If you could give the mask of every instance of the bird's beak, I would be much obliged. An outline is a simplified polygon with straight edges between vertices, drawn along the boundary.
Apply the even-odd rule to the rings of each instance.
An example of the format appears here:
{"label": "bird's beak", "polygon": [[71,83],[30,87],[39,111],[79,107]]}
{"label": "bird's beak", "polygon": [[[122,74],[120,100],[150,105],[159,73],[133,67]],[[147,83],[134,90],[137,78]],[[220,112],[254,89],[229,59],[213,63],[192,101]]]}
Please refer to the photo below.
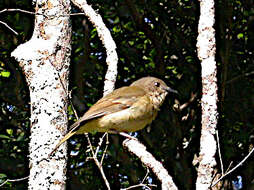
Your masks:
{"label": "bird's beak", "polygon": [[179,94],[178,91],[173,89],[169,87],[168,86],[165,90],[168,92],[175,93],[175,94]]}

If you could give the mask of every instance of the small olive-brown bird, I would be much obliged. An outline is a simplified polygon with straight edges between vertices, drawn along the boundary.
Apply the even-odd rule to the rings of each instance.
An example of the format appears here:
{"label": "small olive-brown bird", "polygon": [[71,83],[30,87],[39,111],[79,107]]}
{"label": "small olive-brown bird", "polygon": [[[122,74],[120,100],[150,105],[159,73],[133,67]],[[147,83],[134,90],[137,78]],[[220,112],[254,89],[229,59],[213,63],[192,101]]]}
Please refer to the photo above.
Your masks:
{"label": "small olive-brown bird", "polygon": [[59,146],[73,135],[76,134],[81,134],[91,132],[133,132],[144,128],[146,125],[151,123],[155,118],[160,107],[164,100],[168,92],[178,93],[169,87],[161,80],[157,78],[153,77],[144,77],[134,82],[129,86],[122,87],[103,97],[96,103],[76,122],[71,126],[69,131],[64,137],[57,145],[52,152],[53,153]]}

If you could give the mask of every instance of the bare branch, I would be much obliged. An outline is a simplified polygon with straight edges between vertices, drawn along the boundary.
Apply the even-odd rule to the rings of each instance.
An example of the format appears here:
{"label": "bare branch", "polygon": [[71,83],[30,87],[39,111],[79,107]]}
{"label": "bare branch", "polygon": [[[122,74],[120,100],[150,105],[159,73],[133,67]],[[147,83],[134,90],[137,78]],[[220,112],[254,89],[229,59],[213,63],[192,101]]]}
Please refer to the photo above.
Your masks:
{"label": "bare branch", "polygon": [[[34,12],[21,9],[4,9],[0,11],[0,14],[6,12],[18,12],[34,15],[42,15],[47,16],[47,15],[39,13],[36,13]],[[73,13],[62,15],[58,15],[61,16],[76,16],[85,15],[85,13],[83,12],[79,12],[81,13]]]}
{"label": "bare branch", "polygon": [[147,167],[147,172],[141,183],[143,184],[146,179],[148,176],[150,172],[148,168]]}
{"label": "bare branch", "polygon": [[[33,15],[41,15],[48,16],[40,13],[37,13],[21,9],[4,9],[0,11],[0,14],[6,12],[19,12],[28,14]],[[0,24],[3,24],[4,25],[16,35],[17,35],[19,34],[6,23],[2,21],[0,21]],[[85,15],[85,13],[72,13],[71,14],[61,15],[58,16],[76,16]]]}
{"label": "bare branch", "polygon": [[16,179],[9,179],[5,180],[1,185],[0,183],[0,187],[1,187],[7,183],[10,182],[16,182],[25,180],[29,178],[29,176],[27,176],[22,178]]}
{"label": "bare branch", "polygon": [[231,167],[233,163],[233,161],[231,161],[226,171],[226,174],[228,172]]}
{"label": "bare branch", "polygon": [[103,152],[103,154],[100,162],[102,166],[103,161],[107,151],[109,144],[108,133],[106,133],[106,146]]}
{"label": "bare branch", "polygon": [[105,137],[108,133],[105,132],[101,138],[100,139],[98,145],[96,149],[95,156],[97,156],[99,150],[102,145],[103,141]]}
{"label": "bare branch", "polygon": [[149,190],[151,190],[150,186],[151,187],[157,187],[157,185],[151,184],[144,184],[144,182],[146,179],[149,173],[150,173],[148,168],[147,167],[147,172],[145,176],[140,184],[129,186],[131,187],[120,189],[123,190],[127,190],[139,187],[144,187]]}
{"label": "bare branch", "polygon": [[215,186],[218,182],[228,175],[234,171],[244,163],[250,156],[254,151],[254,148],[252,148],[252,149],[243,160],[239,163],[233,168],[220,177],[220,178],[213,183],[211,187]]}
{"label": "bare branch", "polygon": [[0,11],[0,14],[6,12],[20,12],[30,14],[35,15],[35,13],[30,11],[28,11],[21,9],[4,9]]}
{"label": "bare branch", "polygon": [[0,23],[4,25],[16,35],[17,35],[19,34],[6,23],[1,21],[0,22]]}
{"label": "bare branch", "polygon": [[198,94],[198,93],[193,94],[192,92],[190,100],[187,102],[183,104],[179,107],[179,111],[181,111],[190,105],[196,98]]}
{"label": "bare branch", "polygon": [[[88,145],[91,151],[93,156],[92,158],[100,171],[101,174],[104,181],[106,185],[108,190],[112,189],[110,187],[110,185],[107,179],[102,166],[102,163],[99,162],[97,158],[97,154],[95,154],[95,153],[92,146],[90,139],[87,132],[86,134],[85,132],[85,135],[88,141]],[[104,138],[104,137],[106,133],[105,133],[102,138]],[[97,149],[99,149],[98,146]]]}
{"label": "bare branch", "polygon": [[244,78],[242,77],[247,77],[251,75],[254,75],[254,71],[247,73],[245,73],[243,74],[233,78],[230,80],[226,82],[226,86],[227,85],[234,82],[239,79]]}
{"label": "bare branch", "polygon": [[82,12],[80,13],[71,13],[70,16],[77,16],[84,15],[86,14]]}
{"label": "bare branch", "polygon": [[135,185],[134,185],[127,188],[120,189],[123,190],[127,190],[139,187],[144,187],[148,189],[149,190],[150,190],[152,189],[148,186],[154,187],[158,187],[156,185],[150,184],[145,185],[147,184],[141,184],[143,183]]}
{"label": "bare branch", "polygon": [[169,189],[173,190],[177,190],[177,188],[173,181],[171,176],[169,175],[167,171],[160,162],[155,159],[152,154],[146,151],[146,147],[138,141],[136,140],[131,139],[127,139],[123,141],[123,145],[126,149],[127,147],[129,151],[137,156],[146,167],[150,168],[161,182],[162,184],[162,190],[169,190]]}
{"label": "bare branch", "polygon": [[107,56],[106,60],[108,67],[107,72],[105,77],[104,94],[105,95],[113,91],[115,84],[117,73],[117,67],[118,57],[116,51],[116,45],[111,35],[109,30],[105,25],[100,15],[96,13],[96,12],[90,5],[89,6],[85,0],[72,0],[72,2],[82,10],[83,10],[85,14],[93,25],[95,26],[99,37],[106,49],[106,52]]}
{"label": "bare branch", "polygon": [[216,130],[216,134],[217,142],[218,150],[220,162],[222,173],[223,176],[224,174],[224,170],[222,158],[221,154],[220,145],[219,139],[218,130]]}

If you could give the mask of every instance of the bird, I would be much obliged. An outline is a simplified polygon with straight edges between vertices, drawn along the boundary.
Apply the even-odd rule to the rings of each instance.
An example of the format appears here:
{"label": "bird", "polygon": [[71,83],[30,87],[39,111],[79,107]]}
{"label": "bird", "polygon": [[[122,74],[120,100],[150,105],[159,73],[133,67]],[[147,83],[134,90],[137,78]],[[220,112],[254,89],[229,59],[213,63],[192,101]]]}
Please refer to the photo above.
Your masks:
{"label": "bird", "polygon": [[157,115],[160,107],[163,103],[166,97],[169,92],[178,93],[177,91],[167,86],[164,81],[155,77],[148,76],[135,81],[129,86],[126,86],[116,89],[112,92],[98,100],[80,119],[70,126],[69,132],[63,137],[50,154],[51,155],[58,147],[72,136],[76,134],[92,133],[97,132],[106,132],[110,133],[123,132],[134,132],[142,129],[153,121]]}

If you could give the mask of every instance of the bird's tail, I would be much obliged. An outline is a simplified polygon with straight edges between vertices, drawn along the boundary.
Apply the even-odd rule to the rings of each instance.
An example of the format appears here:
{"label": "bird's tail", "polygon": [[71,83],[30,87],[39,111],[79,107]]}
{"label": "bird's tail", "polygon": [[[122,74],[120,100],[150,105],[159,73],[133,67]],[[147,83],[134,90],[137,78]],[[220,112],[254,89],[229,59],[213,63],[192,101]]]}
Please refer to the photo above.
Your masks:
{"label": "bird's tail", "polygon": [[76,134],[77,130],[75,130],[79,127],[80,123],[79,122],[75,122],[70,128],[71,129],[60,141],[56,146],[50,153],[48,156],[49,159],[55,151],[67,140],[72,136],[75,134]]}

